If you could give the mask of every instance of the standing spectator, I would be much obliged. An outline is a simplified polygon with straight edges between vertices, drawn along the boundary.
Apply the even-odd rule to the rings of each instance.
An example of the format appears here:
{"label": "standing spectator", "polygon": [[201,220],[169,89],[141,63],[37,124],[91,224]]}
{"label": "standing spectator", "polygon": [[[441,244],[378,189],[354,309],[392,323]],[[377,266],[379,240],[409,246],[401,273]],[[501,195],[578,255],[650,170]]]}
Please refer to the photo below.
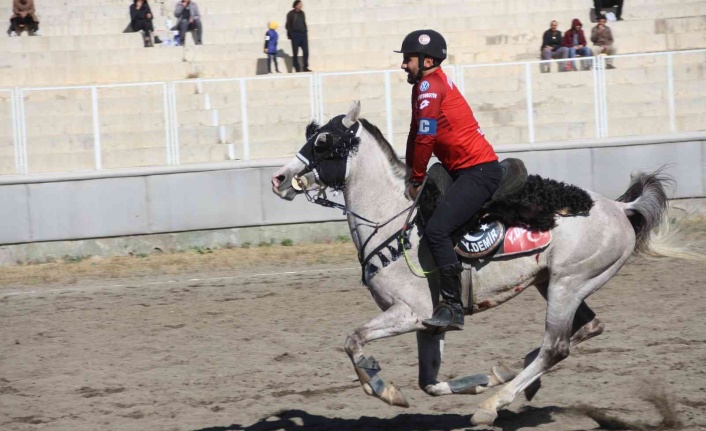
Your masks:
{"label": "standing spectator", "polygon": [[[601,54],[614,55],[617,51],[616,47],[613,45],[614,41],[611,29],[606,24],[607,20],[604,14],[598,17],[598,24],[592,29],[591,40],[594,45],[592,49],[594,56],[597,56]],[[612,59],[607,59],[607,69],[614,69]]]}
{"label": "standing spectator", "polygon": [[144,42],[144,47],[153,47],[152,36],[154,30],[152,21],[153,17],[150,7],[147,0],[133,0],[133,4],[129,8],[131,20],[131,27],[134,32],[142,31]]}
{"label": "standing spectator", "polygon": [[34,0],[13,0],[13,14],[10,19],[10,27],[7,34],[11,37],[18,36],[25,27],[28,31],[30,36],[39,36],[39,21],[35,14]]}
{"label": "standing spectator", "polygon": [[176,5],[174,14],[178,21],[177,25],[179,32],[179,45],[184,46],[186,40],[185,36],[187,31],[192,31],[193,38],[196,45],[202,45],[202,25],[200,18],[199,8],[195,2],[191,0],[180,0]]}
{"label": "standing spectator", "polygon": [[604,0],[594,0],[594,6],[596,17],[601,17],[601,11],[602,7],[609,3],[610,7],[617,6],[616,13],[616,18],[618,21],[623,20],[622,17],[623,0],[611,0],[607,2]]}
{"label": "standing spectator", "polygon": [[266,33],[265,37],[264,52],[268,55],[268,59],[267,63],[268,73],[272,73],[271,63],[274,62],[276,72],[280,73],[277,60],[277,55],[278,33],[275,31],[278,27],[278,22],[271,21],[268,25],[269,30]]}
{"label": "standing spectator", "polygon": [[[550,29],[544,32],[541,50],[541,59],[546,60],[559,58],[566,59],[569,54],[568,48],[563,46],[562,33],[558,29],[558,22],[554,19],[550,24]],[[542,64],[541,69],[543,73],[549,72],[551,68],[550,64]],[[566,62],[561,62],[558,67],[559,71],[566,71]]]}
{"label": "standing spectator", "polygon": [[[586,46],[587,42],[583,31],[581,21],[576,17],[572,22],[572,28],[564,33],[563,46],[567,47],[569,51],[569,58],[575,58],[577,54],[586,57],[592,55],[591,50]],[[584,70],[588,68],[587,62],[582,61],[582,67]],[[572,62],[572,66],[574,70],[578,70],[575,62]]]}
{"label": "standing spectator", "polygon": [[308,43],[307,28],[304,11],[302,11],[303,5],[302,0],[295,0],[293,3],[293,9],[287,14],[286,27],[288,38],[292,41],[293,59],[293,65],[297,73],[302,71],[298,61],[298,51],[301,46],[303,53],[303,72],[311,72],[308,66]]}

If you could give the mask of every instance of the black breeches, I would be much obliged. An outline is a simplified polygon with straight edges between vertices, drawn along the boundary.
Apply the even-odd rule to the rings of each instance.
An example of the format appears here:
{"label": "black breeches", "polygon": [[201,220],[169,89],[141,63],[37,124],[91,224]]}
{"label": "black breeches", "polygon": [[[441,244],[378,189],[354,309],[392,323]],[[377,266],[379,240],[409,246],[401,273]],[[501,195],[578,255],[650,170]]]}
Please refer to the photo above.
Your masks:
{"label": "black breeches", "polygon": [[498,188],[502,175],[502,170],[498,161],[493,161],[451,173],[455,181],[446,193],[427,224],[424,233],[431,252],[434,257],[437,267],[456,264],[459,260],[454,249],[452,234],[472,218]]}

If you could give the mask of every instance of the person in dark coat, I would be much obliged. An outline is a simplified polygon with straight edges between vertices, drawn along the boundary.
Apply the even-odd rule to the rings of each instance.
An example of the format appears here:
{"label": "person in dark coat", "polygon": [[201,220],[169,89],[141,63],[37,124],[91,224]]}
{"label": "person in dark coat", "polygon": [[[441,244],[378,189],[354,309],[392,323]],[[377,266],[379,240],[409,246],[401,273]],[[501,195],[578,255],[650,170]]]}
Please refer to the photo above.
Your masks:
{"label": "person in dark coat", "polygon": [[[592,51],[587,46],[586,38],[582,29],[582,22],[576,17],[572,22],[572,28],[564,33],[563,45],[569,49],[569,58],[575,58],[577,54],[586,57],[592,56]],[[587,62],[581,62],[584,69],[588,69]],[[575,62],[572,62],[572,66],[574,70],[578,70]]]}
{"label": "person in dark coat", "polygon": [[129,8],[131,20],[131,27],[134,32],[142,31],[145,47],[153,47],[152,36],[154,29],[152,21],[153,17],[150,7],[147,0],[133,0],[133,4]]}
{"label": "person in dark coat", "polygon": [[[558,22],[554,19],[550,24],[550,29],[544,32],[541,50],[541,59],[545,60],[561,58],[564,59],[568,57],[569,53],[569,49],[563,45],[562,33],[558,29]],[[550,64],[542,64],[541,72],[545,73],[551,71]],[[567,63],[563,62],[559,64],[559,70],[564,72],[566,64]]]}
{"label": "person in dark coat", "polygon": [[[311,72],[308,66],[308,58],[309,54],[308,47],[308,38],[306,21],[304,12],[302,11],[303,5],[302,0],[295,0],[293,3],[293,9],[287,14],[286,27],[288,38],[292,41],[293,61],[294,69],[298,72],[302,71],[307,72]],[[298,51],[301,46],[303,53],[303,69],[301,69],[298,59]]]}
{"label": "person in dark coat", "polygon": [[274,62],[276,72],[280,73],[277,60],[277,54],[278,34],[276,30],[278,27],[278,23],[273,21],[268,23],[268,30],[265,35],[264,52],[268,55],[268,59],[267,63],[268,73],[272,73],[271,63]]}

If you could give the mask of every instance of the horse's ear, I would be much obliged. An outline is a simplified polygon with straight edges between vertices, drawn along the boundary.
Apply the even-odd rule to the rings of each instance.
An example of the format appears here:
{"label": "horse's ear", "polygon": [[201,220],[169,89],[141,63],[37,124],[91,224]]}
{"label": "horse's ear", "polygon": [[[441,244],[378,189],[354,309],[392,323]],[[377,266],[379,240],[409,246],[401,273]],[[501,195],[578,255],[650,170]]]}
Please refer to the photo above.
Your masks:
{"label": "horse's ear", "polygon": [[320,127],[318,123],[314,120],[312,120],[307,126],[306,128],[305,135],[307,141],[313,136],[315,135],[317,131]]}
{"label": "horse's ear", "polygon": [[349,111],[343,120],[343,124],[346,128],[350,127],[357,122],[360,116],[361,104],[359,100],[354,101],[349,109]]}

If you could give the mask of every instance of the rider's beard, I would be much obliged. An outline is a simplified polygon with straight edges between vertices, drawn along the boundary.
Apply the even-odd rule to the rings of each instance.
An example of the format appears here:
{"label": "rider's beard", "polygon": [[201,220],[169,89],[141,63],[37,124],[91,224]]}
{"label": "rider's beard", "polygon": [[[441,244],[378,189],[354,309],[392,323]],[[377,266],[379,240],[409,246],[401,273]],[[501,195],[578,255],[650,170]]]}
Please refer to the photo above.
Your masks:
{"label": "rider's beard", "polygon": [[408,74],[407,78],[407,82],[412,85],[414,85],[416,82],[416,74],[414,74],[408,69],[406,69],[407,74]]}

